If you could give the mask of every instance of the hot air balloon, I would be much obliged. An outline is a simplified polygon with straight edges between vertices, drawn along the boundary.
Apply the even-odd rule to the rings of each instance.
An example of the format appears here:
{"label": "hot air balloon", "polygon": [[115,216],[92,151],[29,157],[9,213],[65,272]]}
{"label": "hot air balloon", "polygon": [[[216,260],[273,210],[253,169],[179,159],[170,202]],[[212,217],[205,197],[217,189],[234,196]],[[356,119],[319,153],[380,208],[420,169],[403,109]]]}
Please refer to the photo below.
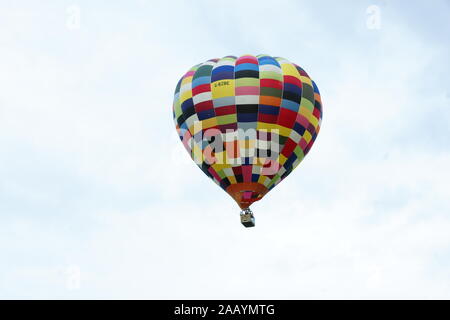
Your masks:
{"label": "hot air balloon", "polygon": [[322,105],[319,91],[315,83],[301,67],[281,57],[243,55],[239,57],[227,56],[220,59],[212,59],[194,66],[179,80],[175,90],[173,108],[173,116],[177,132],[183,144],[200,169],[234,199],[241,209],[241,223],[247,227],[253,227],[255,223],[253,214],[249,207],[253,202],[260,200],[295,169],[310,150],[320,129],[322,117]]}

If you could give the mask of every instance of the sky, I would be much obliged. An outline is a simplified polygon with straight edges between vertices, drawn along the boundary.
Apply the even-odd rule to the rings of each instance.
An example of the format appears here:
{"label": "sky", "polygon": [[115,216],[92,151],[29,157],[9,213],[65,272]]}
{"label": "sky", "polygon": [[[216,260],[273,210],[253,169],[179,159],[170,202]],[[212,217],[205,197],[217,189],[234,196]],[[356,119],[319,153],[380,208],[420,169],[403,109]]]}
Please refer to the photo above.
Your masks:
{"label": "sky", "polygon": [[[449,0],[415,1],[186,1],[0,1],[0,299],[450,299],[450,19]],[[320,88],[323,104],[322,128],[311,151],[293,173],[252,207],[256,217],[256,228],[246,229],[239,223],[239,209],[234,201],[195,166],[177,137],[172,118],[173,93],[179,78],[192,66],[214,57],[266,54],[284,57],[303,67]]]}

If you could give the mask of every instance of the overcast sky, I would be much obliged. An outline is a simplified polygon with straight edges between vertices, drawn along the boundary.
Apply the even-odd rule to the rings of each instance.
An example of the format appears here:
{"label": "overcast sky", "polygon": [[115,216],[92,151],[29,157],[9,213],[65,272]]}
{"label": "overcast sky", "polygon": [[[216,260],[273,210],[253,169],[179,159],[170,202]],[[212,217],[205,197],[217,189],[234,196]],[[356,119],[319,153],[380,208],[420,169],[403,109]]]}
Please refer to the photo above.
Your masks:
{"label": "overcast sky", "polygon": [[[0,298],[233,298],[237,299],[390,298],[450,298],[450,19],[450,1],[203,1],[53,1],[0,1]],[[239,223],[239,209],[233,200],[196,167],[178,139],[172,120],[172,96],[178,80],[191,66],[209,59],[250,53],[281,56],[302,66],[317,83],[322,96],[324,114],[321,131],[310,153],[295,171],[253,207],[257,226],[248,230]]]}

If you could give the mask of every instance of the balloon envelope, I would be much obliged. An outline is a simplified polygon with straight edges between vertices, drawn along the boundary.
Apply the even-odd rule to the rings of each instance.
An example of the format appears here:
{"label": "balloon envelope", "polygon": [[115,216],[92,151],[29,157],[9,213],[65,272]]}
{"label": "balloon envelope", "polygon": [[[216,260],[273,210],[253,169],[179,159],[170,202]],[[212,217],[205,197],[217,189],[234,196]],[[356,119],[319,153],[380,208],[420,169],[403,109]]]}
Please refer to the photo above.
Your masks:
{"label": "balloon envelope", "polygon": [[234,198],[242,209],[248,208],[252,203],[260,199],[292,172],[312,147],[320,128],[322,117],[322,105],[319,91],[315,83],[301,67],[283,58],[264,55],[245,55],[240,57],[229,56],[219,59],[212,59],[191,68],[179,81],[176,87],[173,106],[173,115],[177,131],[187,151],[203,172]]}

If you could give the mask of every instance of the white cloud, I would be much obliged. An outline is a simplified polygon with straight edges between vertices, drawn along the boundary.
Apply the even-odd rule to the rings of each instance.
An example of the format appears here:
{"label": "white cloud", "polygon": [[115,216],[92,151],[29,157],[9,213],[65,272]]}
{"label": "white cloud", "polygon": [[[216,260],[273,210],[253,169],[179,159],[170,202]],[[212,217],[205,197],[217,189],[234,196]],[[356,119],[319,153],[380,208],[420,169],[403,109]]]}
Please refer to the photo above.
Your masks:
{"label": "white cloud", "polygon": [[[427,71],[446,69],[448,45],[436,44],[422,35],[430,29],[407,25],[408,19],[397,7],[381,6],[382,26],[379,31],[365,29],[365,5],[354,5],[350,8],[282,2],[284,16],[276,16],[264,6],[244,5],[240,11],[207,3],[194,7],[186,3],[153,5],[142,1],[135,5],[103,7],[81,1],[81,28],[75,32],[65,29],[65,5],[21,8],[8,6],[2,11],[0,42],[6,46],[0,53],[0,177],[0,250],[6,264],[1,264],[1,297],[70,298],[448,298],[450,293],[450,239],[448,151],[448,74],[440,73],[436,80]],[[209,58],[258,50],[297,61],[316,79],[324,100],[324,122],[316,144],[296,171],[254,206],[258,227],[248,231],[239,224],[238,209],[233,200],[211,181],[192,163],[175,134],[171,117],[172,92],[179,77],[192,65]],[[67,271],[70,266],[80,267],[80,289],[67,289]],[[256,24],[248,16],[261,18]]]}

